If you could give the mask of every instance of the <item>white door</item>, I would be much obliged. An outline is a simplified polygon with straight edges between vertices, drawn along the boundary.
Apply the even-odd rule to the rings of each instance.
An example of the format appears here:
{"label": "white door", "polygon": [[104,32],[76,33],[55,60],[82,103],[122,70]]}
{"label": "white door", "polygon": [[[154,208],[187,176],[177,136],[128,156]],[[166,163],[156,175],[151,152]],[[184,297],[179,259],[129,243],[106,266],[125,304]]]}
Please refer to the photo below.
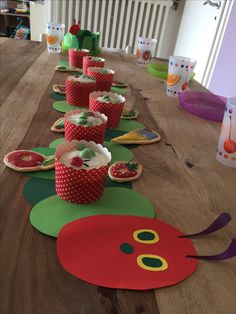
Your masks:
{"label": "white door", "polygon": [[222,19],[226,4],[226,0],[214,0],[210,1],[200,0],[186,0],[186,2],[177,39],[175,48],[174,55],[189,57],[197,60],[197,64],[194,72],[196,72],[195,79],[204,85],[204,78],[206,77],[209,64],[211,60],[211,56],[215,48],[214,46],[216,43],[217,35],[220,29],[220,23]]}

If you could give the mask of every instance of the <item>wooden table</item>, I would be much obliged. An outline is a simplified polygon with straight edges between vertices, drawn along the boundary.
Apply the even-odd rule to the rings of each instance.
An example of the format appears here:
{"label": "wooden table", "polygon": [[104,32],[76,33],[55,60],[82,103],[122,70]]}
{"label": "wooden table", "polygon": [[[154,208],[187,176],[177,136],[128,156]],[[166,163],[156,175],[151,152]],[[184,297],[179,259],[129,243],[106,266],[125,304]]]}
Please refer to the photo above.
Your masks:
{"label": "wooden table", "polygon": [[[0,313],[48,314],[99,313],[159,313],[164,314],[205,313],[210,314],[235,313],[236,305],[236,258],[220,263],[200,262],[197,270],[190,278],[175,286],[146,292],[108,289],[94,286],[73,277],[64,271],[57,260],[55,240],[36,231],[29,222],[30,204],[23,198],[22,189],[28,178],[5,167],[1,162],[0,261]],[[224,211],[230,212],[234,220],[225,229],[205,238],[192,240],[199,254],[215,254],[222,251],[229,245],[231,238],[236,236],[236,170],[224,167],[215,160],[215,153],[221,124],[204,120],[185,112],[179,107],[177,99],[167,97],[165,82],[146,73],[145,69],[137,67],[133,57],[110,53],[105,55],[108,65],[115,69],[120,79],[129,82],[127,97],[127,106],[140,110],[139,121],[149,127],[160,131],[163,140],[159,143],[147,146],[140,146],[134,149],[135,156],[142,163],[144,170],[141,179],[134,183],[134,189],[149,198],[155,208],[157,217],[175,226],[186,233],[201,231],[219,214]],[[53,100],[49,97],[54,83],[63,83],[66,74],[53,71],[60,56],[47,53],[42,44],[33,42],[0,38],[1,76],[1,160],[7,152],[16,149],[29,149],[40,146],[46,146],[59,136],[50,131],[50,125],[63,114],[52,109]],[[198,83],[192,83],[191,88],[197,90],[202,89]]]}

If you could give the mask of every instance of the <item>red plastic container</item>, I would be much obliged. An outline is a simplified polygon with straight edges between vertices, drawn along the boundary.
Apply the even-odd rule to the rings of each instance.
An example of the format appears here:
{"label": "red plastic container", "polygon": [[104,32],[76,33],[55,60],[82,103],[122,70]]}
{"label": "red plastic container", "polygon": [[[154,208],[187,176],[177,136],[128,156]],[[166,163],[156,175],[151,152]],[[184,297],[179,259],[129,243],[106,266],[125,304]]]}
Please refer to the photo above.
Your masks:
{"label": "red plastic container", "polygon": [[69,65],[75,67],[79,68],[83,68],[83,57],[88,56],[89,52],[89,50],[81,49],[76,49],[70,48],[69,51]]}
{"label": "red plastic container", "polygon": [[94,60],[95,57],[87,56],[83,58],[83,74],[86,74],[87,76],[87,69],[90,67],[99,67],[103,68],[105,64],[105,59],[101,58],[99,58],[99,61]]}
{"label": "red plastic container", "polygon": [[[102,92],[98,91],[100,92],[95,92],[90,94],[90,96],[89,107],[91,111],[97,111],[106,115],[108,119],[107,123],[107,127],[110,128],[115,128],[119,126],[120,121],[124,106],[125,102],[125,98],[120,95],[112,93],[113,92]],[[120,98],[120,102],[116,104],[105,102],[101,102],[96,98],[101,97],[105,95],[109,95],[111,97],[115,95],[116,96]]]}
{"label": "red plastic container", "polygon": [[68,104],[75,106],[84,107],[88,107],[89,105],[89,94],[97,90],[97,85],[95,80],[91,82],[84,83],[72,80],[72,76],[69,76],[66,80],[66,100]]}
{"label": "red plastic container", "polygon": [[107,123],[107,118],[105,115],[98,112],[90,112],[92,113],[94,117],[99,118],[103,121],[100,125],[90,126],[76,125],[68,120],[68,118],[74,115],[79,114],[84,111],[78,110],[73,110],[64,115],[65,134],[65,138],[68,142],[74,139],[79,140],[93,141],[98,144],[102,144],[104,140]]}
{"label": "red plastic container", "polygon": [[101,70],[101,68],[95,67],[89,67],[87,70],[88,75],[93,77],[96,79],[97,85],[97,91],[105,91],[109,92],[111,89],[112,84],[115,73],[114,71],[110,69],[106,69],[102,68],[103,70],[107,70],[109,72],[107,73],[103,73]]}
{"label": "red plastic container", "polygon": [[[60,145],[58,147],[55,154],[56,158],[55,165],[56,193],[64,200],[72,203],[81,204],[85,204],[93,202],[97,200],[102,196],[109,167],[111,158],[111,155],[106,148],[99,144],[95,144],[94,142],[80,141],[73,140],[72,142],[67,142]],[[99,167],[100,168],[82,169],[72,167],[68,167],[59,161],[60,156],[74,148],[79,144],[77,143],[81,143],[102,151],[106,154],[108,160],[107,164]]]}

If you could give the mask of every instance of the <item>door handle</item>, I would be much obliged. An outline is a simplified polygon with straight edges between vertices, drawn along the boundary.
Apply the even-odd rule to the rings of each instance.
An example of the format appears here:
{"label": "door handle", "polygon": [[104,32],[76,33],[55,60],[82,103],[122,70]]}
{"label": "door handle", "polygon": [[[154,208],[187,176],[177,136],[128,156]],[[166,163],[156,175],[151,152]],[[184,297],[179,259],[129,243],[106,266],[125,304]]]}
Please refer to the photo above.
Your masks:
{"label": "door handle", "polygon": [[206,0],[203,4],[203,5],[210,4],[208,5],[218,8],[216,9],[220,9],[221,3],[221,1],[220,0],[216,2],[214,2],[210,0]]}

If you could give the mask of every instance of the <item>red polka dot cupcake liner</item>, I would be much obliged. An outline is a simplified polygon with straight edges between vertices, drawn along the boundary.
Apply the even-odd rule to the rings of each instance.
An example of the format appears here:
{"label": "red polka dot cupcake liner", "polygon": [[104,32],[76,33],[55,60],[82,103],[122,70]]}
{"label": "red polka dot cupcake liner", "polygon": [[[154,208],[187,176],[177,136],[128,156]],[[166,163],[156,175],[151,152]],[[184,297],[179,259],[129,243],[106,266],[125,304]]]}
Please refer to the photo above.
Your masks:
{"label": "red polka dot cupcake liner", "polygon": [[88,56],[89,50],[81,49],[79,50],[71,48],[69,50],[69,65],[74,67],[83,68],[83,57]]}
{"label": "red polka dot cupcake liner", "polygon": [[98,168],[84,169],[76,169],[72,167],[68,167],[59,161],[61,155],[61,151],[67,152],[66,151],[68,147],[74,147],[79,143],[89,143],[92,147],[99,146],[99,149],[104,151],[104,153],[110,156],[109,158],[111,161],[111,156],[107,149],[103,147],[99,144],[97,145],[93,142],[79,141],[73,141],[71,142],[67,142],[58,146],[56,153],[55,167],[56,193],[65,201],[77,204],[86,204],[97,201],[102,195],[104,190],[105,183],[109,168],[110,162]]}
{"label": "red polka dot cupcake liner", "polygon": [[98,144],[102,144],[104,140],[107,123],[107,118],[105,115],[98,112],[90,112],[95,116],[93,117],[99,118],[103,121],[100,125],[90,126],[76,125],[68,121],[68,117],[81,113],[82,111],[78,110],[74,110],[69,112],[64,116],[65,134],[65,138],[67,141],[71,141],[75,139],[80,140],[93,141]]}
{"label": "red polka dot cupcake liner", "polygon": [[88,107],[89,105],[89,96],[92,92],[96,91],[97,87],[96,82],[90,82],[86,83],[76,82],[69,79],[66,79],[66,100],[68,104],[75,106],[84,107]]}
{"label": "red polka dot cupcake liner", "polygon": [[[98,91],[100,92],[95,92],[90,94],[89,109],[92,111],[97,111],[106,115],[108,119],[107,124],[107,128],[117,128],[119,125],[125,102],[125,98],[117,94],[116,94],[109,92],[102,92]],[[108,95],[112,97],[112,95],[120,96],[121,102],[116,104],[103,102],[101,102],[96,98],[101,97],[105,95]]]}
{"label": "red polka dot cupcake liner", "polygon": [[113,80],[113,79],[115,72],[111,70],[111,73],[102,73],[98,72],[98,68],[93,68],[89,67],[87,70],[89,76],[91,76],[95,78],[97,83],[97,90],[100,91],[105,91],[109,92],[111,89],[112,84]]}
{"label": "red polka dot cupcake liner", "polygon": [[87,69],[90,67],[98,67],[103,68],[105,64],[105,59],[103,59],[100,61],[98,61],[92,60],[90,56],[87,56],[83,58],[83,74],[86,74],[87,76]]}

